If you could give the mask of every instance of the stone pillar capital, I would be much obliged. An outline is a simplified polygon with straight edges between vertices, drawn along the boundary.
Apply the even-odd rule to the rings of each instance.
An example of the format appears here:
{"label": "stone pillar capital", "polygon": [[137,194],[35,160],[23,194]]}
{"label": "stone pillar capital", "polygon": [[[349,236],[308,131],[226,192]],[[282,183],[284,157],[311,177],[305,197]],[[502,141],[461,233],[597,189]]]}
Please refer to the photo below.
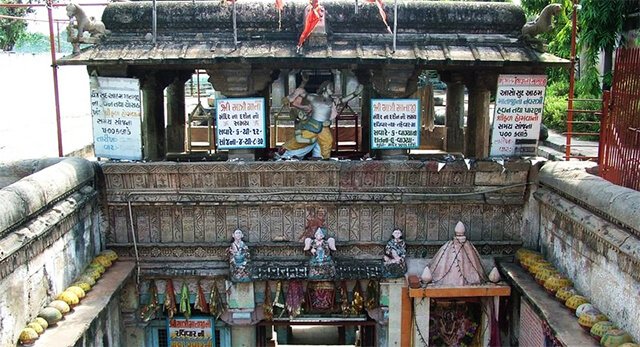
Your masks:
{"label": "stone pillar capital", "polygon": [[417,83],[420,70],[413,65],[387,65],[381,68],[370,70],[370,79],[375,91],[382,96],[393,98],[404,98],[409,96],[417,90]]}
{"label": "stone pillar capital", "polygon": [[216,90],[229,97],[242,97],[255,95],[266,89],[277,77],[276,70],[245,63],[226,63],[224,64],[218,64],[206,69],[210,77],[210,81]]}

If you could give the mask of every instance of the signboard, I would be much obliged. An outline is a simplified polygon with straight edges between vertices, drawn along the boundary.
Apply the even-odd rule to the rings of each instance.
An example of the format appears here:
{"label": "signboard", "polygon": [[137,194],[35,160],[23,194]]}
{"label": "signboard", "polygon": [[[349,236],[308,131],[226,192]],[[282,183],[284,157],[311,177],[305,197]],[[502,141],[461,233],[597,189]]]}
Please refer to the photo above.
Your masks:
{"label": "signboard", "polygon": [[92,77],[90,81],[91,107],[94,147],[96,157],[116,159],[135,160],[142,160],[141,123],[141,97],[138,79],[102,77]]}
{"label": "signboard", "polygon": [[545,75],[499,75],[496,97],[491,144],[490,156],[535,156],[542,118],[545,89],[547,79]]}
{"label": "signboard", "polygon": [[405,149],[418,148],[420,143],[420,138],[419,99],[371,99],[371,149]]}
{"label": "signboard", "polygon": [[217,145],[218,149],[264,148],[266,147],[265,98],[227,98],[216,101],[216,119]]}
{"label": "signboard", "polygon": [[192,317],[189,319],[179,317],[175,317],[172,319],[167,319],[168,331],[168,347],[215,347],[215,337],[214,322],[211,317]]}

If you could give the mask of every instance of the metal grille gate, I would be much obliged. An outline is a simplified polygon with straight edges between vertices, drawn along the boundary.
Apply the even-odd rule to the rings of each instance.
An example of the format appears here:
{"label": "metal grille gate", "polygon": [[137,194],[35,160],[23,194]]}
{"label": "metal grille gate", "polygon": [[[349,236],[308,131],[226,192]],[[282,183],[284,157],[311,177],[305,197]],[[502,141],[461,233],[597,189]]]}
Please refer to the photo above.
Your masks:
{"label": "metal grille gate", "polygon": [[617,50],[616,59],[611,92],[604,94],[600,144],[600,171],[602,177],[613,183],[640,191],[640,48],[622,48]]}

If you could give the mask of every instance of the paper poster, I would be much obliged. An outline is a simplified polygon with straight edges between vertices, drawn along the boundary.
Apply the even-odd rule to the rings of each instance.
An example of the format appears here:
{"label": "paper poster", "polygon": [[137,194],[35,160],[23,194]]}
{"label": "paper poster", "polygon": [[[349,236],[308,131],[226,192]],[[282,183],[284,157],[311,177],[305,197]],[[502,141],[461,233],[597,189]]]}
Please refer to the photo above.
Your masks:
{"label": "paper poster", "polygon": [[544,97],[547,79],[546,75],[499,75],[496,96],[491,143],[490,156],[535,156],[544,106]]}
{"label": "paper poster", "polygon": [[371,99],[371,149],[405,149],[418,148],[420,144],[420,134],[419,99]]}
{"label": "paper poster", "polygon": [[96,157],[115,159],[142,160],[141,117],[141,98],[138,80],[129,78],[92,77],[90,81],[91,107],[93,130],[94,148]]}
{"label": "paper poster", "polygon": [[168,346],[173,347],[215,347],[215,332],[213,319],[209,317],[192,317],[188,319],[180,317],[175,317],[167,321],[168,329]]}
{"label": "paper poster", "polygon": [[218,149],[264,148],[266,148],[265,98],[224,98],[216,101],[216,137]]}

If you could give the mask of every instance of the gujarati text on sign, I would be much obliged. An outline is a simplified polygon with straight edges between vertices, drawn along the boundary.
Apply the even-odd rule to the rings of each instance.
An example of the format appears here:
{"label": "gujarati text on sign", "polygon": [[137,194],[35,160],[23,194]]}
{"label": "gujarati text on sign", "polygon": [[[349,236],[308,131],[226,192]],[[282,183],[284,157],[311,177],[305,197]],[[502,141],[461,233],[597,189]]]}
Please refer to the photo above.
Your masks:
{"label": "gujarati text on sign", "polygon": [[93,130],[94,148],[96,157],[129,160],[142,160],[141,125],[141,99],[138,79],[103,77],[92,77],[90,81],[91,107]]}
{"label": "gujarati text on sign", "polygon": [[264,98],[229,98],[216,101],[216,115],[217,145],[219,149],[261,148],[266,148],[265,109],[265,102]]}
{"label": "gujarati text on sign", "polygon": [[371,99],[371,149],[405,149],[418,148],[420,143],[420,134],[419,103],[419,99]]}
{"label": "gujarati text on sign", "polygon": [[498,79],[491,143],[490,156],[530,156],[535,155],[539,136],[544,104],[544,96],[547,79],[545,75],[500,75]]}
{"label": "gujarati text on sign", "polygon": [[192,317],[188,319],[179,317],[168,319],[168,345],[172,347],[211,347],[215,346],[215,339],[214,324],[212,318],[204,317]]}

